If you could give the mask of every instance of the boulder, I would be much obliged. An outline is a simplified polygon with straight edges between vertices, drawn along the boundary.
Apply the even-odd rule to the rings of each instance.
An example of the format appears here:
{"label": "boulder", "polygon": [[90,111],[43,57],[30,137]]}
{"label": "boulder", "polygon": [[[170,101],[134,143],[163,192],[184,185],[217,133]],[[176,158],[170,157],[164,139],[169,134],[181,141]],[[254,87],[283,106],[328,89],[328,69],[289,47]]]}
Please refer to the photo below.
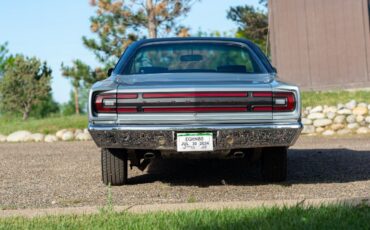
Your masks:
{"label": "boulder", "polygon": [[336,114],[337,113],[333,112],[330,111],[326,113],[326,117],[329,119],[333,119],[336,115]]}
{"label": "boulder", "polygon": [[320,105],[318,106],[317,106],[311,109],[310,112],[311,113],[315,113],[322,112],[323,111],[323,107]]}
{"label": "boulder", "polygon": [[81,133],[83,133],[83,130],[79,129],[76,129],[74,132],[75,137],[76,136]]}
{"label": "boulder", "polygon": [[354,115],[364,115],[368,113],[368,109],[365,107],[357,107],[353,109],[352,112]]}
{"label": "boulder", "polygon": [[64,133],[68,131],[67,129],[64,129],[57,131],[55,136],[59,139],[63,139],[62,138],[64,134]]}
{"label": "boulder", "polygon": [[340,129],[342,130],[338,130],[337,133],[339,135],[348,135],[352,133],[353,132],[349,129]]}
{"label": "boulder", "polygon": [[7,138],[5,135],[0,134],[0,143],[6,142]]}
{"label": "boulder", "polygon": [[325,113],[332,112],[330,113],[335,113],[339,110],[334,106],[330,106],[326,108],[322,111]]}
{"label": "boulder", "polygon": [[349,115],[346,119],[347,123],[355,123],[356,121],[356,116],[352,115]]}
{"label": "boulder", "polygon": [[367,116],[365,119],[366,122],[369,123],[370,123],[370,116]]}
{"label": "boulder", "polygon": [[344,115],[339,115],[334,118],[334,123],[335,123],[339,124],[344,122],[346,118]]}
{"label": "boulder", "polygon": [[313,120],[317,119],[321,119],[325,117],[326,116],[322,113],[315,112],[317,113],[311,113],[306,117],[309,119]]}
{"label": "boulder", "polygon": [[54,135],[46,135],[44,139],[44,141],[50,143],[58,141],[58,138]]}
{"label": "boulder", "polygon": [[359,124],[355,123],[351,123],[347,125],[347,128],[350,129],[355,129],[359,128]]}
{"label": "boulder", "polygon": [[73,132],[69,131],[65,131],[67,132],[64,132],[61,139],[64,141],[70,141],[74,139],[74,135]]}
{"label": "boulder", "polygon": [[347,103],[345,105],[346,108],[351,110],[355,108],[357,104],[358,103],[354,100],[352,100]]}
{"label": "boulder", "polygon": [[368,134],[369,133],[369,129],[366,127],[361,127],[357,129],[356,133],[359,134]]}
{"label": "boulder", "polygon": [[302,132],[302,134],[311,134],[315,133],[315,127],[311,125],[304,125]]}
{"label": "boulder", "polygon": [[356,116],[356,122],[358,123],[362,123],[365,119],[365,117],[361,115],[357,115],[359,116]]}
{"label": "boulder", "polygon": [[328,119],[318,119],[314,121],[313,125],[316,127],[322,127],[332,124],[332,120]]}
{"label": "boulder", "polygon": [[32,141],[37,142],[42,142],[44,139],[44,134],[38,133],[33,134],[31,135]]}
{"label": "boulder", "polygon": [[31,134],[31,132],[27,131],[18,131],[11,133],[7,138],[7,142],[23,142],[27,141],[27,140]]}
{"label": "boulder", "polygon": [[323,133],[321,132],[325,131],[325,129],[321,127],[317,127],[315,131],[317,133]]}
{"label": "boulder", "polygon": [[337,111],[337,113],[341,115],[351,115],[352,114],[352,110],[344,108]]}
{"label": "boulder", "polygon": [[79,133],[75,138],[76,140],[83,141],[87,141],[92,139],[89,133]]}
{"label": "boulder", "polygon": [[345,127],[344,124],[339,123],[335,123],[331,125],[330,128],[334,131],[336,131],[344,128]]}
{"label": "boulder", "polygon": [[305,125],[311,125],[313,123],[311,119],[306,118],[302,118],[302,124]]}
{"label": "boulder", "polygon": [[322,135],[327,136],[331,136],[335,134],[336,133],[332,130],[325,130],[322,134]]}

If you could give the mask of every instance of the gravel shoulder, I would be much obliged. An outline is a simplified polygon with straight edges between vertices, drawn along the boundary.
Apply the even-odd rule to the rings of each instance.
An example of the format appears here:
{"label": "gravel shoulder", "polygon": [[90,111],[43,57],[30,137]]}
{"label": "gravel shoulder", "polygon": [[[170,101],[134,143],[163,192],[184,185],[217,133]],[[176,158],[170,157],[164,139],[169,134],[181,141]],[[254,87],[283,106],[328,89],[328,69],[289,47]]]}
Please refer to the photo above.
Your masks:
{"label": "gravel shoulder", "polygon": [[95,206],[104,206],[108,201],[108,192],[112,193],[113,204],[119,206],[208,202],[239,202],[277,200],[332,199],[364,197],[370,197],[370,139],[367,135],[363,137],[332,138],[314,137],[301,137],[295,146],[289,150],[288,179],[285,183],[271,184],[262,183],[258,166],[248,166],[238,160],[218,161],[200,161],[168,160],[154,161],[146,171],[142,172],[136,169],[129,171],[129,176],[133,185],[108,188],[101,183],[100,164],[100,152],[93,142],[75,142],[4,144],[0,144],[0,209],[7,210],[17,209]]}

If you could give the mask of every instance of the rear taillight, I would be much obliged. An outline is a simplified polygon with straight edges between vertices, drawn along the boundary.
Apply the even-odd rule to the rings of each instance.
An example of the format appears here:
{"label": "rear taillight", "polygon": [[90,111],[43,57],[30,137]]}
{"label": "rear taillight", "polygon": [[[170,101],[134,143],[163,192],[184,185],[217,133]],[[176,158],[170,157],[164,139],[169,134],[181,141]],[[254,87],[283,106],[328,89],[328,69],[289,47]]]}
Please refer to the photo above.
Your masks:
{"label": "rear taillight", "polygon": [[95,111],[99,113],[116,113],[116,94],[100,94],[95,96]]}
{"label": "rear taillight", "polygon": [[296,101],[294,93],[290,92],[255,92],[254,94],[253,92],[253,97],[267,97],[271,98],[272,102],[272,105],[252,105],[250,109],[254,112],[289,112],[294,111],[296,106]]}
{"label": "rear taillight", "polygon": [[126,94],[105,93],[101,94],[99,94],[95,96],[95,112],[100,113],[124,113],[137,112],[137,110],[136,106],[123,106],[122,104],[126,103],[128,98],[129,99],[135,99],[139,96],[137,94],[125,93]]}

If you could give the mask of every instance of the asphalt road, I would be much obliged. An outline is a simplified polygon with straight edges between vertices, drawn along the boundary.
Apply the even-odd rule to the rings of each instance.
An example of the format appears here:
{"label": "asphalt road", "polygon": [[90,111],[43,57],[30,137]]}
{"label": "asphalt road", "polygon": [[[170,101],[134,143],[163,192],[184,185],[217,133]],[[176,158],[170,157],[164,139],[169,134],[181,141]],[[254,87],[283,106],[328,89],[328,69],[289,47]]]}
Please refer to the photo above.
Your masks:
{"label": "asphalt road", "polygon": [[136,169],[129,171],[130,182],[134,184],[109,189],[101,183],[100,158],[100,152],[93,142],[72,142],[44,143],[0,144],[0,209],[46,208],[53,207],[104,206],[108,201],[108,192],[111,190],[113,205],[121,205],[228,201],[335,198],[370,197],[370,139],[368,135],[364,137],[345,138],[302,137],[294,147],[289,150],[288,179],[285,183],[269,184],[262,182],[258,165],[250,166],[237,160],[230,161],[207,161],[159,160],[152,163],[146,172],[141,172]]}

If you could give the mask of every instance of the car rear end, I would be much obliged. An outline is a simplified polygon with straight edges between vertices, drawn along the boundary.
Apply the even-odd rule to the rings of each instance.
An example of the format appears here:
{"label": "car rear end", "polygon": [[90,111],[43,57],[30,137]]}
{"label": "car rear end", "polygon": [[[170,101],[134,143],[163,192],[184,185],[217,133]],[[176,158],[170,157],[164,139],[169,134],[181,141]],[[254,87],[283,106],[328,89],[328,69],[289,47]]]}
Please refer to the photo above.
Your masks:
{"label": "car rear end", "polygon": [[[152,157],[217,158],[228,158],[243,157],[252,150],[274,149],[286,158],[286,149],[295,143],[302,129],[300,121],[300,96],[298,87],[277,81],[275,74],[263,62],[256,51],[246,43],[231,41],[200,41],[186,40],[184,41],[171,41],[174,45],[172,49],[170,41],[162,42],[155,41],[143,44],[135,48],[122,65],[116,65],[116,72],[107,80],[96,84],[90,92],[89,111],[89,130],[96,144],[111,155],[121,156],[123,161],[130,160],[132,165],[144,168]],[[206,59],[218,52],[217,57],[223,55],[220,61],[229,58],[224,52],[231,46],[235,63],[222,63],[211,69],[213,61]],[[143,53],[136,70],[132,72],[128,70],[136,65],[135,61],[140,52]],[[167,68],[173,64],[173,56],[178,57],[179,69]],[[105,182],[113,182],[112,177],[107,176]],[[239,62],[248,62],[244,68]],[[218,47],[207,51],[208,47]],[[273,156],[268,158],[278,162]],[[180,45],[186,43],[185,49]],[[206,69],[198,68],[207,65]],[[171,59],[170,64],[165,58]],[[268,164],[268,168],[274,167]]]}

